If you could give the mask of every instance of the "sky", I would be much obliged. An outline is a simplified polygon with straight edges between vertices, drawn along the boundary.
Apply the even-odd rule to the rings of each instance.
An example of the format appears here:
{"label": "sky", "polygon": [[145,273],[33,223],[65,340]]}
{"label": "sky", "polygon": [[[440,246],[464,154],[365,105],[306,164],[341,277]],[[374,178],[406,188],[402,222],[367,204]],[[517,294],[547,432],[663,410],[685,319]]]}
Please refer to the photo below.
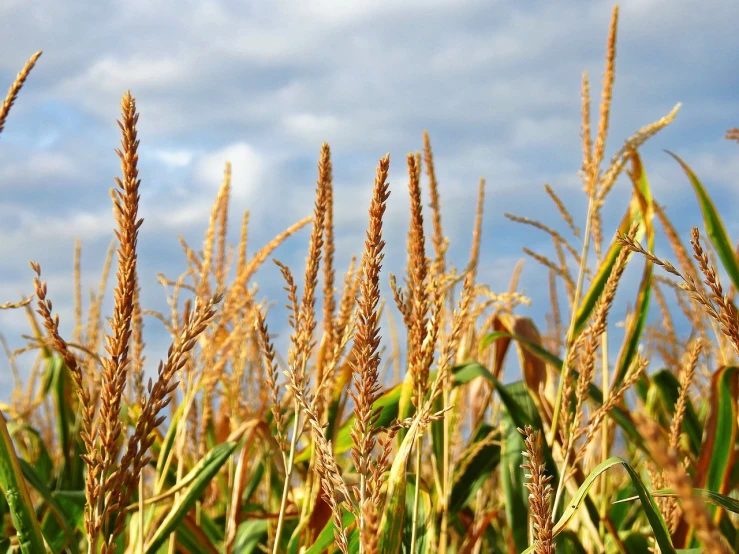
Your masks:
{"label": "sky", "polygon": [[[72,268],[75,237],[82,240],[83,290],[96,287],[114,227],[109,192],[121,170],[118,159],[120,100],[128,89],[137,100],[143,226],[139,238],[139,270],[144,308],[166,310],[166,299],[156,273],[175,278],[186,268],[178,236],[199,250],[226,160],[233,166],[229,238],[237,243],[242,212],[250,210],[250,252],[311,212],[321,143],[331,144],[336,201],[337,267],[346,268],[352,255],[361,253],[371,190],[378,159],[390,152],[390,197],[385,225],[387,248],[383,277],[403,273],[408,209],[406,154],[421,149],[423,130],[430,132],[452,262],[462,268],[468,256],[479,178],[487,181],[479,281],[504,292],[523,245],[551,256],[551,240],[541,232],[507,221],[505,211],[539,220],[567,233],[543,189],[546,182],[563,198],[582,228],[587,207],[580,180],[580,89],[583,70],[590,75],[594,114],[599,101],[611,2],[526,2],[435,0],[269,1],[196,1],[61,2],[6,0],[0,3],[0,88],[8,87],[31,54],[43,50],[0,136],[0,304],[33,291],[29,260],[39,261],[64,332],[71,331],[73,302]],[[723,139],[726,129],[739,125],[739,81],[735,61],[739,45],[739,2],[634,0],[621,5],[610,138],[606,152],[607,160],[633,132],[682,104],[675,122],[641,150],[655,195],[687,242],[691,226],[703,227],[690,184],[665,149],[679,154],[698,174],[721,209],[730,237],[739,237],[735,184],[739,169],[739,147]],[[533,260],[526,260],[520,288],[534,302],[516,312],[534,319],[542,330],[547,306],[547,276]],[[620,179],[604,211],[606,237],[609,241],[628,202],[631,185],[626,177]],[[0,312],[0,331],[15,349],[30,330],[23,311]],[[289,239],[274,255],[299,273],[307,250],[308,229]],[[282,305],[285,299],[277,270],[269,263],[256,277],[262,295]],[[157,320],[147,318],[145,334],[150,364],[166,353],[167,338]],[[622,286],[624,306],[635,297],[641,260]],[[6,359],[0,355],[0,398],[6,397],[12,382]],[[285,336],[286,320],[279,308],[269,318],[270,328]],[[671,254],[662,244],[657,253]]]}

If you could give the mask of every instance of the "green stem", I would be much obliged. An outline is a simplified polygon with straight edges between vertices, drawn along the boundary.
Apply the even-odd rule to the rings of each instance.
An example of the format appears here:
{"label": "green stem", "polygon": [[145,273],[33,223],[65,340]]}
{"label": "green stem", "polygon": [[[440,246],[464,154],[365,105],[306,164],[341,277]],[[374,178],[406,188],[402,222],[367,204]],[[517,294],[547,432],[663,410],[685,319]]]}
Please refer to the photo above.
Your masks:
{"label": "green stem", "polygon": [[410,553],[416,553],[417,530],[417,526],[420,495],[419,496],[420,482],[421,456],[421,438],[419,435],[416,439],[416,447],[415,470],[416,475],[414,497],[412,521],[411,534],[411,540]]}
{"label": "green stem", "polygon": [[297,399],[294,402],[294,416],[293,435],[291,439],[288,463],[285,469],[285,478],[275,538],[273,547],[272,554],[278,554],[280,539],[284,523],[287,500],[290,485],[289,485],[292,474],[295,452],[299,435],[299,427],[300,411]]}
{"label": "green stem", "polygon": [[[574,334],[579,304],[583,286],[588,251],[590,242],[591,226],[595,208],[594,192],[590,194],[589,201],[578,278],[572,309],[570,324],[567,336],[567,343],[563,358],[565,362],[558,386],[550,431],[549,443],[552,448],[556,438],[562,404],[563,390],[569,376],[569,367],[567,363],[567,359],[574,342]],[[566,478],[567,461],[570,448],[569,443],[563,456],[563,464],[552,510],[552,521],[556,522],[557,507],[563,491]]]}
{"label": "green stem", "polygon": [[[573,337],[580,298],[582,293],[586,264],[586,260],[589,248],[591,222],[594,210],[594,199],[592,194],[589,201],[588,211],[582,249],[577,285],[574,298],[570,323],[566,340],[567,342],[563,359],[566,361],[568,354],[573,342]],[[562,367],[562,373],[557,392],[550,431],[549,444],[551,445],[555,442],[561,407],[564,383],[569,373],[569,366]]]}

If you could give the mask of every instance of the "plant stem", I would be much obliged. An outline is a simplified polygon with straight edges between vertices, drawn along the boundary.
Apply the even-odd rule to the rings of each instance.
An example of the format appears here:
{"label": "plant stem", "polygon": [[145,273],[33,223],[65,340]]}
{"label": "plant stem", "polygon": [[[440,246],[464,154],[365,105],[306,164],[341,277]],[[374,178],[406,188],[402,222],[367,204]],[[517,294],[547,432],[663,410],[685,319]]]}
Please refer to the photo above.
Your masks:
{"label": "plant stem", "polygon": [[[445,414],[443,421],[443,442],[442,447],[443,451],[442,468],[442,494],[441,503],[442,515],[440,529],[439,550],[439,554],[446,554],[447,549],[448,531],[449,491],[450,493],[449,478],[450,468],[449,451],[451,414]],[[445,380],[443,394],[443,409],[446,410],[449,405],[449,388],[447,380]]]}
{"label": "plant stem", "polygon": [[[561,409],[564,385],[569,376],[569,368],[567,361],[570,349],[574,343],[574,333],[577,314],[581,296],[590,241],[591,224],[595,208],[595,196],[594,192],[590,194],[579,271],[578,280],[573,303],[570,324],[567,336],[567,341],[564,356],[564,366],[562,370],[557,392],[550,431],[549,443],[552,448],[556,438]],[[571,445],[569,440],[563,456],[563,464],[552,509],[552,521],[556,521],[557,507],[563,491],[566,478],[567,462]]]}
{"label": "plant stem", "polygon": [[[594,211],[594,194],[590,195],[586,224],[584,235],[578,278],[572,310],[570,324],[566,339],[567,341],[563,360],[566,360],[573,342],[573,337],[578,307],[582,290],[585,272],[587,255],[589,250],[591,222]],[[561,408],[563,391],[564,384],[569,374],[569,367],[565,364],[562,370],[557,392],[550,431],[549,444],[551,445],[555,442]]]}
{"label": "plant stem", "polygon": [[[608,357],[607,329],[602,336],[602,357],[601,362],[603,398],[603,403],[606,403],[610,394],[610,387]],[[602,476],[601,487],[601,500],[600,505],[601,527],[601,534],[605,537],[605,526],[604,519],[607,514],[608,504],[608,471]],[[604,418],[601,424],[601,462],[604,462],[609,456],[609,418]]]}
{"label": "plant stem", "polygon": [[[359,524],[358,526],[360,534],[360,537],[364,529],[364,515],[363,511],[364,501],[366,496],[365,492],[366,482],[365,474],[360,474],[359,501]],[[360,539],[359,546],[359,554],[364,554],[364,546],[362,543],[361,539]]]}
{"label": "plant stem", "polygon": [[139,536],[140,534],[139,542],[139,546],[141,554],[144,554],[145,538],[145,534],[144,527],[145,523],[144,512],[144,482],[143,471],[139,476],[139,499],[138,504]]}
{"label": "plant stem", "polygon": [[421,437],[417,436],[415,441],[416,445],[415,471],[416,473],[414,497],[411,533],[411,541],[410,552],[412,553],[416,552],[417,531],[417,527],[419,504],[420,497],[419,493],[420,483],[421,455]]}
{"label": "plant stem", "polygon": [[294,416],[293,435],[291,439],[288,463],[285,469],[285,479],[278,520],[272,554],[278,554],[279,550],[280,537],[283,529],[287,501],[295,454],[299,433],[300,408],[296,399],[294,402]]}
{"label": "plant stem", "polygon": [[[415,471],[416,476],[415,481],[414,501],[413,505],[410,553],[416,553],[417,527],[420,496],[420,482],[422,445],[420,432],[415,439],[416,446]],[[425,395],[421,384],[419,383],[416,390],[417,405],[416,416],[420,412]]]}

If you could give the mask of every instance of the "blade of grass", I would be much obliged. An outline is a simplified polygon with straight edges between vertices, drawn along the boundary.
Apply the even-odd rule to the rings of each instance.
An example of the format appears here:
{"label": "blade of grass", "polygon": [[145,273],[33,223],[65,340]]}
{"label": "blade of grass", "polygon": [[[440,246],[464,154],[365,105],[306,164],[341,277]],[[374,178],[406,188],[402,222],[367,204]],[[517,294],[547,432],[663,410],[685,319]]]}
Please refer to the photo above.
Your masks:
{"label": "blade of grass", "polygon": [[572,334],[568,338],[568,342],[572,343],[582,332],[590,319],[597,303],[604,289],[607,280],[612,271],[622,247],[617,239],[618,233],[627,234],[634,222],[639,222],[636,237],[636,241],[642,241],[646,231],[645,220],[639,197],[635,190],[628,208],[623,218],[604,258],[592,280],[591,285],[575,315],[575,321]]}
{"label": "blade of grass", "polygon": [[[651,376],[651,383],[659,394],[661,398],[667,415],[671,418],[674,414],[675,406],[678,398],[680,385],[678,379],[674,373],[667,369],[663,369],[652,375]],[[692,453],[697,456],[700,452],[703,433],[703,427],[694,407],[692,401],[688,398],[686,402],[686,408],[682,425],[684,431],[689,438],[690,448]]]}
{"label": "blade of grass", "polygon": [[229,458],[236,450],[239,445],[238,441],[232,441],[217,446],[208,453],[189,473],[186,479],[193,482],[183,494],[178,502],[171,507],[168,515],[159,526],[145,548],[145,554],[155,554],[166,541],[170,534],[177,528],[194,504],[201,496],[205,489]]}
{"label": "blade of grass", "polygon": [[79,553],[79,546],[74,535],[74,530],[75,526],[70,524],[67,519],[67,514],[62,506],[52,494],[50,490],[36,472],[35,468],[23,459],[18,459],[22,471],[25,478],[28,482],[39,494],[48,505],[55,520],[58,523],[62,533],[52,537],[47,536],[50,546],[54,552],[58,552],[68,548],[75,554]]}
{"label": "blade of grass", "polygon": [[529,515],[528,492],[524,484],[525,472],[520,470],[521,462],[521,452],[525,449],[522,437],[509,414],[505,413],[502,418],[502,423],[504,440],[500,466],[501,471],[500,476],[503,489],[506,518],[513,543],[519,552],[525,550],[529,544]]}
{"label": "blade of grass", "polygon": [[414,419],[396,454],[389,472],[385,504],[380,525],[381,533],[379,544],[380,552],[401,552],[403,540],[403,529],[405,524],[406,508],[407,464],[420,427],[418,417]]}
{"label": "blade of grass", "polygon": [[12,440],[8,431],[5,415],[0,412],[0,487],[7,501],[14,526],[16,530],[19,546],[23,554],[39,554],[47,551],[39,523],[34,512],[32,503]]}
{"label": "blade of grass", "polygon": [[[627,373],[633,361],[636,354],[643,329],[646,324],[650,302],[652,277],[654,265],[645,259],[645,265],[633,312],[616,366],[616,370],[609,388],[614,390],[618,389]],[[654,243],[655,237],[652,222],[654,215],[654,206],[650,186],[639,155],[635,152],[631,155],[632,165],[632,171],[631,175],[634,187],[634,195],[639,205],[641,217],[641,225],[639,229],[643,229],[647,239],[647,247],[650,252],[654,250]]]}
{"label": "blade of grass", "polygon": [[678,162],[688,177],[694,189],[701,210],[703,214],[705,228],[710,241],[730,278],[735,288],[739,289],[739,265],[734,250],[723,223],[707,190],[689,166],[673,152],[665,151]]}
{"label": "blade of grass", "polygon": [[[522,344],[532,352],[549,364],[559,373],[561,372],[564,362],[558,357],[535,343],[531,342],[526,338],[503,332],[498,332],[487,335],[481,342],[481,348],[500,338],[513,338]],[[627,412],[615,405],[608,413],[608,417],[612,418],[626,434],[631,442],[643,450],[644,446],[643,440]],[[603,393],[596,385],[591,383],[589,387],[589,398],[599,405],[603,405]],[[570,370],[574,380],[578,380],[579,374],[573,367]],[[458,368],[464,368],[467,364],[461,364]],[[479,374],[485,376],[484,372]]]}
{"label": "blade of grass", "polygon": [[[694,494],[703,498],[714,505],[719,506],[733,513],[739,514],[739,500],[718,493],[710,490],[698,488],[694,488],[693,491]],[[676,498],[679,496],[671,489],[662,489],[652,492],[652,496],[656,498]],[[639,499],[638,495],[621,499],[612,503],[615,504],[629,502]]]}
{"label": "blade of grass", "polygon": [[[611,457],[593,469],[578,490],[577,494],[569,501],[566,509],[553,529],[553,535],[557,536],[565,529],[587,497],[588,492],[597,478],[610,468],[620,465],[624,467],[637,491],[641,504],[662,554],[677,554],[672,543],[668,529],[652,495],[644,485],[635,469],[624,459],[617,457]],[[530,554],[534,552],[533,545],[521,554]]]}
{"label": "blade of grass", "polygon": [[[311,547],[306,550],[303,554],[321,554],[334,544],[334,533],[335,527],[332,517],[327,523]],[[355,518],[353,514],[345,510],[343,513],[342,520],[344,527],[348,530],[351,526],[350,537],[350,543],[351,541],[351,537],[357,535],[356,527],[354,526]]]}
{"label": "blade of grass", "polygon": [[[431,499],[428,490],[424,487],[422,481],[422,486],[419,492],[420,503],[417,518],[416,552],[420,554],[428,554],[436,543],[435,534],[435,526],[433,521],[434,515],[432,508]],[[406,490],[406,520],[409,524],[405,525],[403,531],[403,541],[406,552],[410,552],[411,538],[412,511],[415,494],[415,480],[408,482]]]}
{"label": "blade of grass", "polygon": [[501,457],[501,448],[499,444],[489,442],[479,449],[475,446],[497,434],[496,429],[489,425],[483,423],[475,432],[467,450],[471,452],[469,456],[462,460],[459,465],[460,470],[455,478],[451,493],[450,512],[457,513],[471,500],[497,467]]}
{"label": "blade of grass", "polygon": [[[695,482],[697,487],[706,489],[726,495],[731,487],[730,479],[735,457],[735,446],[737,438],[737,391],[739,387],[739,366],[728,366],[721,369],[715,373],[712,380],[711,395],[711,401],[712,411],[706,424],[705,437],[696,469]],[[718,517],[715,509],[711,509],[714,515]]]}

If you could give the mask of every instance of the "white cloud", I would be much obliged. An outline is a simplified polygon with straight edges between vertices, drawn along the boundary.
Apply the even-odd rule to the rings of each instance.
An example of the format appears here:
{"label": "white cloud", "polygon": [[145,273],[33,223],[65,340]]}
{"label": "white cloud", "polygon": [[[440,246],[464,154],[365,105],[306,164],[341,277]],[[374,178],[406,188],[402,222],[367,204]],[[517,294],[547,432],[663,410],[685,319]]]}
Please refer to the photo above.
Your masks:
{"label": "white cloud", "polygon": [[335,142],[336,136],[341,134],[341,123],[337,117],[330,115],[319,115],[308,113],[299,113],[289,115],[284,118],[284,124],[289,132],[299,138],[307,142],[314,144],[323,141]]}
{"label": "white cloud", "polygon": [[81,172],[77,163],[66,154],[48,151],[31,152],[27,158],[18,160],[6,160],[0,167],[0,190],[5,188],[16,187],[18,182],[26,180],[31,174],[35,179],[46,180],[57,180],[63,178],[73,178],[81,176]]}
{"label": "white cloud", "polygon": [[167,165],[175,167],[184,167],[189,165],[192,161],[195,154],[192,150],[178,149],[160,149],[149,152],[150,154],[160,160]]}
{"label": "white cloud", "polygon": [[98,88],[107,92],[119,93],[128,89],[134,89],[155,90],[184,84],[187,76],[186,67],[175,57],[168,56],[156,59],[139,55],[135,55],[124,59],[116,57],[105,57],[97,61],[76,80],[67,81],[66,85],[70,88],[93,84]]}
{"label": "white cloud", "polygon": [[211,188],[218,190],[222,182],[226,162],[230,162],[232,167],[231,188],[232,197],[236,199],[251,199],[260,192],[261,181],[264,177],[264,159],[253,147],[246,143],[240,142],[230,145],[223,149],[204,156],[198,161],[195,173],[199,180],[204,183],[211,183]]}

